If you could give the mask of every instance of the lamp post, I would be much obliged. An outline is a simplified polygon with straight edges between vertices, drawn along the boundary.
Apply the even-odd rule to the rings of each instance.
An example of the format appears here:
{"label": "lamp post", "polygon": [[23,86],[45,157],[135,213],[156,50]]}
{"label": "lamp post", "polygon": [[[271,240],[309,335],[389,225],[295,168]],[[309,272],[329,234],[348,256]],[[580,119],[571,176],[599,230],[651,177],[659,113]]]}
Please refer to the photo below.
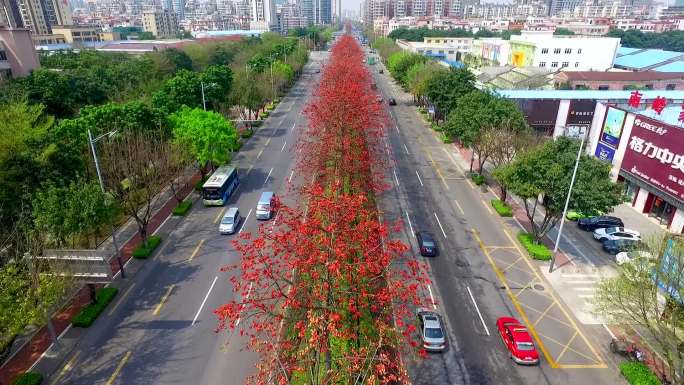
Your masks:
{"label": "lamp post", "polygon": [[[114,130],[107,133],[101,135],[95,138],[94,139],[91,132],[88,128],[88,138],[93,157],[100,186],[103,193],[106,192],[100,168],[99,162],[96,151],[95,143],[105,137],[110,137],[115,134],[119,130]],[[123,262],[121,256],[120,249],[116,237],[115,229],[113,224],[111,224],[112,236],[112,240],[115,250],[117,260],[121,274],[121,278],[125,280],[125,275]]]}
{"label": "lamp post", "polygon": [[202,98],[203,108],[205,112],[206,110],[206,104],[204,88],[204,83],[202,80],[201,85],[201,90]]}
{"label": "lamp post", "polygon": [[569,205],[569,201],[571,197],[572,191],[576,177],[577,172],[586,134],[586,129],[581,135],[581,140],[570,184],[564,207],[562,214],[561,221],[557,235],[553,252],[549,267],[549,273],[552,273],[555,263],[556,254],[558,250],[567,211]]}

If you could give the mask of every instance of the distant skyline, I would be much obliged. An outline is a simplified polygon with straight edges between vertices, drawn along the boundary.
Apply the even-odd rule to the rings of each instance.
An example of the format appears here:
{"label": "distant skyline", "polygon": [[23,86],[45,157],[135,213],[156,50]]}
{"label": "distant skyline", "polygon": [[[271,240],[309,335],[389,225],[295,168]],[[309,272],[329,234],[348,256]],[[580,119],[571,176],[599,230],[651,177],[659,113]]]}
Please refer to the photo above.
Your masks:
{"label": "distant skyline", "polygon": [[362,0],[342,0],[342,8],[345,9],[351,10],[358,11]]}

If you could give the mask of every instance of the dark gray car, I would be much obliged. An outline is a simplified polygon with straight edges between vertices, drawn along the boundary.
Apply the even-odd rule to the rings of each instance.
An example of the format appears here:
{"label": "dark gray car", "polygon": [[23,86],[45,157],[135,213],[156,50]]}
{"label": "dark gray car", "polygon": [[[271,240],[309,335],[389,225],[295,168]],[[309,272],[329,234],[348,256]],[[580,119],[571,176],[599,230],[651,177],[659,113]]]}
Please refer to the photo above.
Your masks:
{"label": "dark gray car", "polygon": [[624,223],[620,218],[612,216],[594,216],[596,217],[583,218],[578,220],[578,227],[583,230],[588,231],[593,231],[599,228],[616,227],[624,227]]}

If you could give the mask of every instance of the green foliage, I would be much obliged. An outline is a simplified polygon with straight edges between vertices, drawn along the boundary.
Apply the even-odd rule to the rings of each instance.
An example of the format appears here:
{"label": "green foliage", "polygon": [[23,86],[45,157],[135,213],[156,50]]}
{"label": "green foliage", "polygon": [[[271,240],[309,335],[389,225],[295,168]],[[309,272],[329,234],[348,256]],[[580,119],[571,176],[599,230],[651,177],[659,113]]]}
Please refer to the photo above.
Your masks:
{"label": "green foliage", "polygon": [[42,384],[43,380],[43,375],[39,373],[35,372],[25,372],[16,378],[16,380],[12,383],[15,385],[38,385]]}
{"label": "green foliage", "polygon": [[219,165],[228,162],[230,150],[236,147],[238,139],[236,130],[232,123],[224,118],[219,114],[209,111],[204,111],[198,108],[192,109],[185,107],[169,116],[175,142],[188,147],[191,155],[203,166],[208,163]]}
{"label": "green foliage", "polygon": [[655,374],[643,362],[625,361],[627,362],[622,362],[618,365],[620,372],[625,378],[630,385],[660,385],[661,383]]}
{"label": "green foliage", "polygon": [[173,210],[173,215],[178,216],[185,216],[189,211],[192,206],[192,201],[183,201],[178,204]]}
{"label": "green foliage", "polygon": [[566,36],[575,35],[575,32],[565,28],[556,28],[553,33],[553,35],[562,36]]}
{"label": "green foliage", "polygon": [[175,76],[165,82],[161,90],[153,95],[152,102],[155,107],[170,112],[177,111],[182,106],[186,106],[194,108],[202,107],[202,94],[201,85],[202,77],[197,73],[186,69],[182,69],[177,72]]}
{"label": "green foliage", "polygon": [[494,199],[490,201],[490,202],[493,207],[498,214],[503,217],[512,217],[513,213],[512,209],[509,205],[502,201],[498,199]]}
{"label": "green foliage", "polygon": [[482,175],[478,173],[474,172],[472,172],[471,174],[470,172],[470,177],[476,185],[480,186],[486,183],[486,178]]}
{"label": "green foliage", "polygon": [[155,38],[155,37],[152,33],[147,31],[144,31],[139,33],[138,34],[137,36],[138,40],[154,40]]}
{"label": "green foliage", "polygon": [[513,35],[521,35],[521,30],[517,29],[512,29],[514,30],[507,30],[501,31],[501,38],[505,40],[510,40],[510,37]]}
{"label": "green foliage", "polygon": [[253,134],[253,130],[249,129],[245,129],[240,132],[240,137],[243,138],[250,138]]}
{"label": "green foliage", "polygon": [[469,93],[458,99],[456,109],[451,112],[444,127],[445,133],[460,140],[463,145],[470,147],[479,137],[484,130],[491,128],[497,128],[505,126],[510,127],[515,131],[523,131],[527,126],[523,115],[514,102],[488,92],[476,90]]}
{"label": "green foliage", "polygon": [[174,74],[182,70],[193,71],[193,63],[188,54],[183,51],[173,48],[163,49],[160,55],[159,66],[165,73]]}
{"label": "green foliage", "polygon": [[426,95],[430,102],[436,106],[437,113],[443,116],[448,116],[450,112],[456,108],[457,100],[462,96],[469,93],[475,89],[475,77],[467,68],[452,68],[448,71],[440,71],[427,80],[426,89]]}
{"label": "green foliage", "polygon": [[202,178],[195,184],[194,189],[196,191],[202,191],[203,186],[206,181],[208,178],[208,176],[204,176],[206,177]]}
{"label": "green foliage", "polygon": [[386,38],[378,38],[372,43],[372,48],[376,49],[379,55],[386,60],[390,56],[394,53],[402,50],[396,45],[392,39]]}
{"label": "green foliage", "polygon": [[161,237],[157,235],[152,235],[147,238],[146,242],[142,243],[135,248],[132,253],[133,257],[137,259],[145,259],[149,257],[159,245],[161,242]]}
{"label": "green foliage", "polygon": [[398,39],[412,41],[421,41],[422,43],[424,37],[473,37],[473,34],[469,31],[462,29],[455,29],[444,31],[433,29],[429,29],[425,26],[420,28],[399,28],[391,32],[388,36],[389,38],[394,40]]}
{"label": "green foliage", "polygon": [[408,71],[413,65],[426,62],[427,58],[420,54],[413,53],[406,51],[398,51],[389,56],[388,61],[388,68],[393,77],[404,86],[408,85],[406,76]]}
{"label": "green foliage", "polygon": [[651,32],[645,33],[639,30],[631,29],[627,30],[613,29],[605,36],[612,37],[616,37],[621,39],[620,44],[625,47],[636,48],[642,48],[661,49],[679,52],[684,52],[684,31],[680,30],[670,31],[659,33],[653,33]]}
{"label": "green foliage", "polygon": [[428,85],[430,80],[442,72],[447,72],[448,70],[439,64],[432,61],[414,63],[408,70],[405,76],[407,88],[411,93],[421,104],[425,102],[425,97],[428,91]]}
{"label": "green foliage", "polygon": [[440,132],[439,137],[439,138],[442,142],[443,143],[448,144],[453,143],[453,139],[446,135],[442,132]]}
{"label": "green foliage", "polygon": [[544,261],[550,260],[552,256],[552,252],[542,243],[536,243],[534,235],[522,231],[518,233],[517,237],[530,256],[534,259]]}
{"label": "green foliage", "polygon": [[91,326],[117,294],[119,290],[113,287],[104,287],[97,291],[95,302],[89,304],[80,311],[71,321],[73,326],[76,327],[87,328]]}
{"label": "green foliage", "polygon": [[204,92],[207,103],[215,109],[219,105],[228,102],[233,79],[233,73],[229,66],[223,65],[210,65],[200,76],[200,80],[204,85]]}

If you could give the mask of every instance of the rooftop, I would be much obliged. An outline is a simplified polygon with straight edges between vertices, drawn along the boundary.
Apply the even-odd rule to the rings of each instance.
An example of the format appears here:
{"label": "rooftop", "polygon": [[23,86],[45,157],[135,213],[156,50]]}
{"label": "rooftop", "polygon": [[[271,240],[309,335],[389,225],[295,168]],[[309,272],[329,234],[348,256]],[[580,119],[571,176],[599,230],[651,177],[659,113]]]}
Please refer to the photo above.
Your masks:
{"label": "rooftop", "polygon": [[[514,99],[575,99],[617,100],[629,100],[632,91],[628,90],[624,91],[602,90],[498,90],[495,92],[504,97]],[[684,100],[684,91],[648,90],[644,90],[639,92],[643,95],[641,100],[653,100],[659,96],[665,97],[672,102],[680,102]]]}
{"label": "rooftop", "polygon": [[653,68],[654,71],[657,71],[669,73],[679,73],[684,72],[684,60],[679,60],[681,61],[677,61]]}
{"label": "rooftop", "polygon": [[667,62],[680,57],[684,57],[684,53],[680,52],[668,51],[656,49],[648,49],[644,50],[638,50],[631,53],[626,53],[618,56],[615,60],[614,65],[616,66],[634,69],[644,69],[655,66],[661,63],[665,64]]}
{"label": "rooftop", "polygon": [[680,79],[684,79],[684,67],[681,72],[668,71],[666,72],[651,71],[637,72],[611,72],[589,71],[567,71],[562,73],[570,80],[573,81],[648,81],[659,80]]}

